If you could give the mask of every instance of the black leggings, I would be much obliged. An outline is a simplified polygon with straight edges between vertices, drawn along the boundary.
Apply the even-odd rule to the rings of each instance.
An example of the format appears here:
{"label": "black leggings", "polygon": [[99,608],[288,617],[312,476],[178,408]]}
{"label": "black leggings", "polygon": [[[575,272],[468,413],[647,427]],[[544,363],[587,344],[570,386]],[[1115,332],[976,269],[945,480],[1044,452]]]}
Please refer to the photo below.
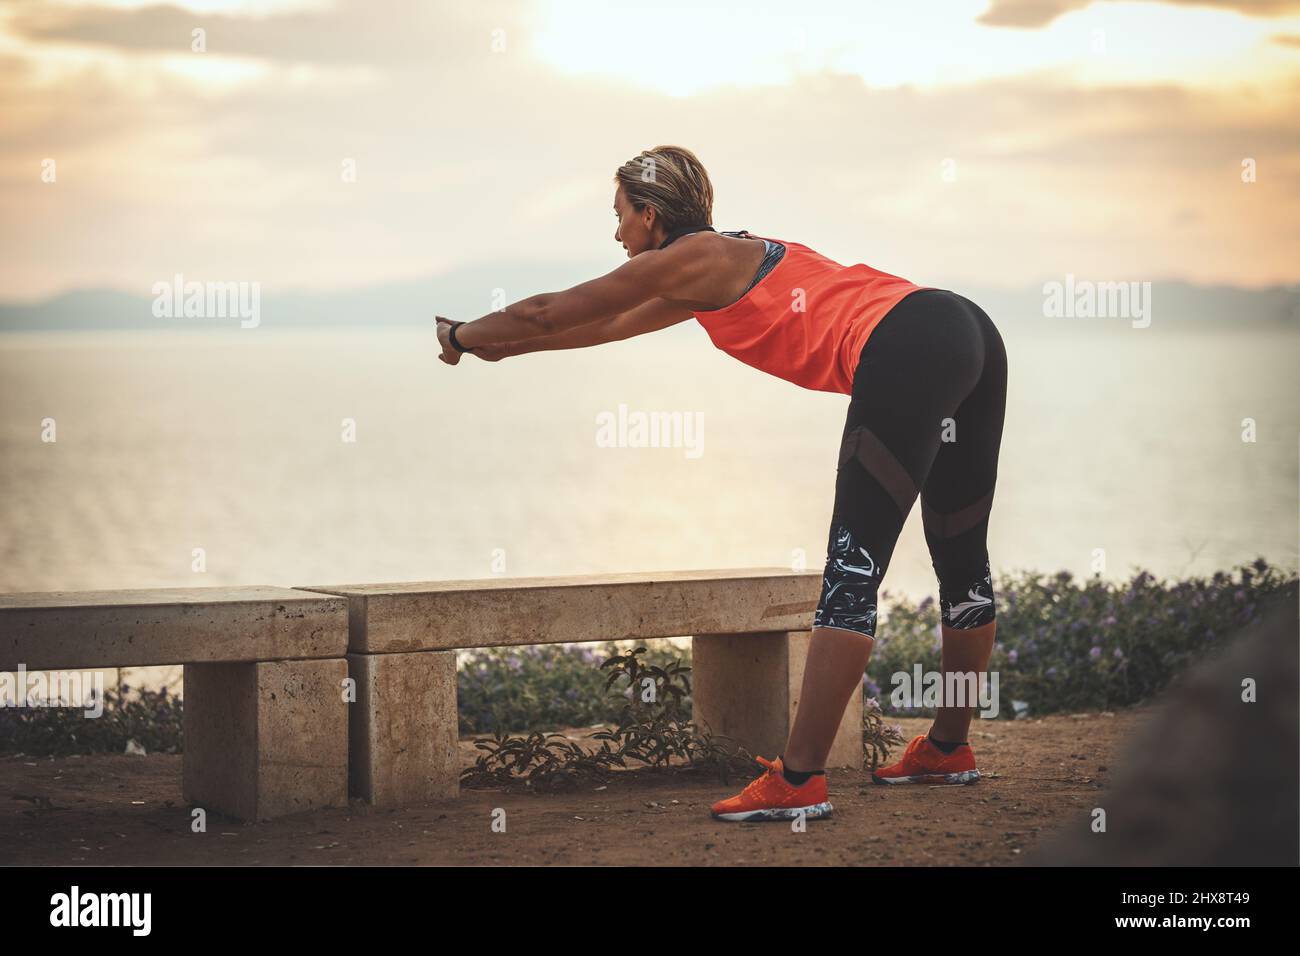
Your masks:
{"label": "black leggings", "polygon": [[947,290],[927,289],[911,293],[894,306],[868,337],[855,373],[841,448],[822,593],[812,626],[844,629],[875,637],[878,590],[906,518],[919,492],[926,539],[939,584],[942,620],[946,626],[967,629],[983,626],[995,618],[995,606],[987,547],[987,533],[1004,417],[1007,383],[1007,358],[1001,336],[986,312],[967,299]]}

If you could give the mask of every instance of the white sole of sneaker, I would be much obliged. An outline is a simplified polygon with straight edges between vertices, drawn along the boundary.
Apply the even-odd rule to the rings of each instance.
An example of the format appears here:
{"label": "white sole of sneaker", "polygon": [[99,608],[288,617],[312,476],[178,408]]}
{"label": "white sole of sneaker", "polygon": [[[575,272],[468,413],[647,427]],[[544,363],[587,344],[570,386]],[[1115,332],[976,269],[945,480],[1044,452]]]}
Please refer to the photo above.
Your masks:
{"label": "white sole of sneaker", "polygon": [[831,802],[821,803],[795,808],[773,808],[731,813],[713,814],[716,819],[732,822],[746,822],[784,820],[792,820],[801,816],[805,819],[816,819],[831,816],[833,809]]}
{"label": "white sole of sneaker", "polygon": [[880,777],[873,774],[872,778],[874,782],[884,784],[902,784],[906,783],[923,784],[968,784],[976,782],[980,777],[978,769],[954,773],[942,774],[929,774],[893,777]]}

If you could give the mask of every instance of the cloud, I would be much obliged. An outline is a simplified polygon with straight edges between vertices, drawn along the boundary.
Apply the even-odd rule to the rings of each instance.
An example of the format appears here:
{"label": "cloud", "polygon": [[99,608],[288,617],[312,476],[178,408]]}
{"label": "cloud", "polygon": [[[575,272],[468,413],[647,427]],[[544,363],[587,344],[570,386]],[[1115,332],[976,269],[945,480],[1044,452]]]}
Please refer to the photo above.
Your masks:
{"label": "cloud", "polygon": [[96,6],[22,5],[7,23],[9,32],[31,43],[67,43],[134,52],[190,54],[192,33],[198,27],[206,32],[207,55],[247,57],[272,61],[344,65],[419,64],[433,69],[488,50],[494,29],[508,30],[522,26],[520,7],[505,0],[475,0],[474,4],[401,0],[369,0],[340,3],[327,9],[295,11],[265,16],[198,12],[171,5],[124,8]]}
{"label": "cloud", "polygon": [[[988,10],[978,18],[978,22],[992,26],[1024,28],[1040,28],[1048,25],[1065,13],[1084,8],[1102,0],[991,0]],[[1300,0],[1147,0],[1182,6],[1195,6],[1231,10],[1244,14],[1263,17],[1283,16],[1300,12]]]}
{"label": "cloud", "polygon": [[1278,34],[1271,37],[1272,42],[1279,45],[1296,48],[1300,48],[1300,34]]}
{"label": "cloud", "polygon": [[[263,68],[227,86],[180,70],[153,50],[53,56],[44,42],[0,60],[0,285],[10,297],[30,298],[95,284],[137,290],[173,273],[322,291],[523,259],[619,265],[611,202],[613,168],[641,148],[680,141],[699,153],[716,181],[716,223],[801,240],[841,261],[865,261],[927,282],[943,277],[1015,284],[1048,274],[1137,275],[1258,284],[1296,278],[1300,240],[1289,212],[1300,202],[1300,86],[1292,75],[1246,88],[1139,84],[1080,89],[1068,69],[934,88],[874,89],[855,75],[823,71],[765,87],[726,87],[678,99],[627,82],[563,75],[530,54],[524,12],[498,21],[495,7],[466,5],[457,26],[439,30],[387,0],[364,32],[354,8],[339,8],[340,24],[312,20],[314,62],[291,43],[290,19],[269,18]],[[510,298],[537,292],[518,273],[498,281]],[[486,39],[500,23],[511,32],[508,53],[490,53]],[[1242,157],[1258,158],[1259,182],[1246,186],[1239,176]],[[58,184],[40,181],[41,162],[58,160]],[[407,33],[423,35],[429,48],[417,58]],[[355,183],[339,177],[346,160],[355,161]],[[389,38],[402,55],[383,61]],[[940,178],[950,158],[956,181]]]}

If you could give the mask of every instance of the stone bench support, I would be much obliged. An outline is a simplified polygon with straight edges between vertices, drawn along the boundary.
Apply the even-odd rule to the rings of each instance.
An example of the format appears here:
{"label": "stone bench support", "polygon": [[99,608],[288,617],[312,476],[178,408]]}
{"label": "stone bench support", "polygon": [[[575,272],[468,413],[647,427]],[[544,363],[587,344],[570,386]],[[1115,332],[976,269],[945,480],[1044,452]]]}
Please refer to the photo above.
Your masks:
{"label": "stone bench support", "polygon": [[[799,702],[811,631],[799,631],[735,634],[700,634],[693,637],[692,663],[694,719],[697,724],[725,736],[752,753],[772,759],[783,752]],[[860,682],[847,706],[827,760],[827,767],[863,768],[863,694]]]}

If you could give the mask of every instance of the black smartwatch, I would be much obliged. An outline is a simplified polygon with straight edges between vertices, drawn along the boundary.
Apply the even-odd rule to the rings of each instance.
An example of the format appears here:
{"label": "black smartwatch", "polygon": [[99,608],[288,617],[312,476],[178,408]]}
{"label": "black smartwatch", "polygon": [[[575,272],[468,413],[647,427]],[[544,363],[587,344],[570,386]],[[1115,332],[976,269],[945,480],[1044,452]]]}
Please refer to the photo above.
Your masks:
{"label": "black smartwatch", "polygon": [[465,324],[464,322],[456,321],[451,324],[449,331],[449,340],[454,348],[459,352],[463,353],[473,351],[473,347],[468,348],[464,347],[458,342],[456,334],[456,328],[460,325]]}

